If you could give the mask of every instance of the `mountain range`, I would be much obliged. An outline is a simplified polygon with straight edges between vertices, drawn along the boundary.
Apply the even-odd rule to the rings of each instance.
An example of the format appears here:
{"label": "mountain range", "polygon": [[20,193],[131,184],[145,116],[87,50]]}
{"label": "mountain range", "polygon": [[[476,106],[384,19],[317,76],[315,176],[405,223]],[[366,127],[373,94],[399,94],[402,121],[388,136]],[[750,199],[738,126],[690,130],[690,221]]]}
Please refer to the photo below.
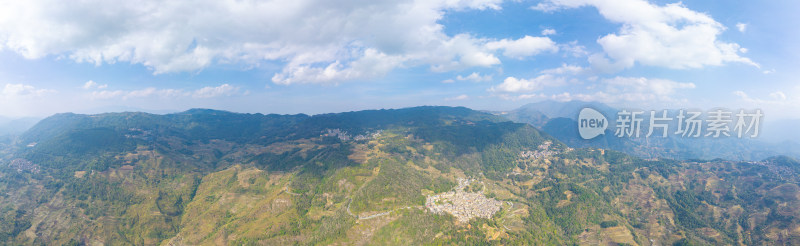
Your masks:
{"label": "mountain range", "polygon": [[[200,108],[167,115],[130,112],[87,115],[64,113],[43,119],[9,144],[0,146],[0,241],[6,244],[85,245],[434,245],[671,245],[800,245],[800,162],[783,154],[756,161],[647,158],[612,150],[620,146],[636,146],[636,142],[578,146],[562,140],[573,106],[527,114],[517,112],[495,115],[463,107],[421,107],[311,115],[244,114]],[[545,119],[536,124],[530,119]]]}
{"label": "mountain range", "polygon": [[[589,147],[611,149],[644,158],[664,158],[684,160],[699,159],[714,159],[719,158],[731,160],[758,161],[776,155],[788,155],[796,158],[800,157],[800,143],[793,136],[797,131],[793,131],[794,121],[788,120],[769,121],[760,123],[762,132],[761,136],[756,138],[740,138],[734,137],[712,138],[692,138],[671,134],[664,138],[657,136],[647,138],[643,136],[648,129],[650,116],[645,111],[641,128],[642,136],[638,138],[630,137],[619,137],[615,135],[615,122],[618,114],[622,109],[617,109],[599,102],[568,101],[570,102],[544,101],[525,105],[510,111],[490,111],[490,113],[504,117],[515,122],[527,123],[554,137],[570,146],[577,147]],[[582,108],[590,108],[600,111],[610,122],[605,134],[589,140],[581,139],[578,133],[578,114]],[[677,109],[666,109],[671,117],[677,115]],[[677,129],[676,121],[670,121],[669,129]]]}

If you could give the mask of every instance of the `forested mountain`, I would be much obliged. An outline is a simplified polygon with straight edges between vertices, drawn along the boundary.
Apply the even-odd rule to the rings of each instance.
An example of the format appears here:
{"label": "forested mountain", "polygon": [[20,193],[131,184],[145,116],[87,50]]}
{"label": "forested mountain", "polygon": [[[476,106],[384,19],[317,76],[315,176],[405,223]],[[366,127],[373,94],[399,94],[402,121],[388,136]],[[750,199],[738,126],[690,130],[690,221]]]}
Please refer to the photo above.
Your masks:
{"label": "forested mountain", "polygon": [[506,118],[459,107],[419,107],[391,110],[375,110],[319,115],[279,115],[243,114],[199,108],[176,114],[114,113],[94,115],[58,114],[43,120],[20,137],[17,145],[3,147],[0,163],[0,241],[7,244],[201,245],[409,245],[432,244],[562,245],[566,244],[695,245],[795,245],[800,244],[800,164],[791,157],[779,156],[756,162],[716,160],[704,161],[647,160],[619,152],[593,148],[572,148],[527,124],[509,122]]}

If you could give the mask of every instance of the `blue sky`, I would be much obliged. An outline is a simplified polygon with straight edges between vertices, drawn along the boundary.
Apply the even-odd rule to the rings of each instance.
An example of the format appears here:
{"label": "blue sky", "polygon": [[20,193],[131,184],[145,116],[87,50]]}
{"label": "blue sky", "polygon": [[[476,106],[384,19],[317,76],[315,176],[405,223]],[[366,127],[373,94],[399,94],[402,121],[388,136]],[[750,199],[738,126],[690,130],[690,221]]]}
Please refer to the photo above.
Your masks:
{"label": "blue sky", "polygon": [[161,1],[83,1],[79,3],[34,0],[3,2],[0,13],[0,116],[45,116],[60,112],[95,113],[113,111],[173,112],[198,107],[244,112],[279,113],[319,113],[426,105],[466,106],[477,109],[505,110],[541,100],[572,100],[599,101],[615,106],[649,109],[729,107],[766,110],[766,118],[796,118],[800,111],[800,58],[800,18],[795,14],[800,8],[798,1],[708,1],[692,0],[680,2],[633,0],[597,1],[575,0],[513,1],[491,0],[361,1]]}

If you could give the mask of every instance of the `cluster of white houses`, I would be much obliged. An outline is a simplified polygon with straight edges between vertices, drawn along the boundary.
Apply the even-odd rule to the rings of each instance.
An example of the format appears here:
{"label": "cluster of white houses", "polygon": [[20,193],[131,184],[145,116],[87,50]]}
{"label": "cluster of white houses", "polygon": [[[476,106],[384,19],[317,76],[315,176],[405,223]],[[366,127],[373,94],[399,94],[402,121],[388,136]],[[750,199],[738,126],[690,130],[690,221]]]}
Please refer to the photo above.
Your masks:
{"label": "cluster of white houses", "polygon": [[459,184],[454,191],[450,191],[445,193],[428,196],[426,200],[426,208],[431,212],[439,214],[447,213],[453,215],[460,222],[468,222],[470,219],[478,217],[483,218],[490,218],[501,209],[502,203],[494,199],[485,197],[482,193],[476,192],[467,192],[463,189],[468,186],[471,180],[463,179],[458,179]]}

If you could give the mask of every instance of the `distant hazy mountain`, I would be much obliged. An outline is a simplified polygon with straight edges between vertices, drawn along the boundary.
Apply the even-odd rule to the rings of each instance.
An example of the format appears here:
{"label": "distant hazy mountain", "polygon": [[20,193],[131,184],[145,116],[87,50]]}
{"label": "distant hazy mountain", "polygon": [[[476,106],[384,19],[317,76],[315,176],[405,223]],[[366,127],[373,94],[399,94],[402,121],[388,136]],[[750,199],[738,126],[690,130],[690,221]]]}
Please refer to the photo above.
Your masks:
{"label": "distant hazy mountain", "polygon": [[766,141],[777,143],[791,142],[800,143],[800,119],[780,119],[782,120],[765,121],[762,130],[762,134],[760,138]]}
{"label": "distant hazy mountain", "polygon": [[[773,129],[791,129],[800,122],[788,121],[781,121],[774,124],[766,124],[761,127],[776,136],[763,136],[757,139],[721,138],[684,138],[670,134],[667,138],[656,137],[646,138],[621,138],[614,135],[616,115],[619,110],[601,103],[576,101],[565,102],[549,101],[545,101],[525,105],[517,109],[505,112],[492,112],[516,122],[528,123],[555,137],[561,141],[573,147],[590,147],[610,149],[619,151],[644,158],[699,159],[710,159],[719,158],[733,160],[761,160],[768,157],[778,155],[788,155],[800,158],[800,143],[788,139],[799,139],[800,131],[779,131]],[[610,122],[609,127],[605,134],[590,140],[585,140],[579,137],[577,129],[577,118],[579,111],[586,107],[590,107],[603,113]],[[649,127],[649,115],[645,114],[641,128],[644,135]],[[677,129],[674,120],[670,125],[670,129]],[[678,110],[668,110],[670,115],[675,115]],[[781,141],[766,141],[764,140],[783,140]],[[788,132],[780,135],[779,132]]]}
{"label": "distant hazy mountain", "polygon": [[576,120],[581,109],[586,107],[590,107],[601,112],[608,117],[616,114],[616,109],[610,107],[601,103],[577,101],[559,102],[557,101],[547,100],[539,102],[527,104],[513,110],[504,112],[492,112],[495,114],[499,114],[513,121],[518,122],[528,123],[534,126],[541,128],[547,123],[549,119],[560,118],[567,118]]}
{"label": "distant hazy mountain", "polygon": [[28,117],[24,118],[18,118],[14,119],[10,118],[0,117],[0,136],[5,135],[17,135],[21,134],[37,123],[41,119],[37,118]]}

